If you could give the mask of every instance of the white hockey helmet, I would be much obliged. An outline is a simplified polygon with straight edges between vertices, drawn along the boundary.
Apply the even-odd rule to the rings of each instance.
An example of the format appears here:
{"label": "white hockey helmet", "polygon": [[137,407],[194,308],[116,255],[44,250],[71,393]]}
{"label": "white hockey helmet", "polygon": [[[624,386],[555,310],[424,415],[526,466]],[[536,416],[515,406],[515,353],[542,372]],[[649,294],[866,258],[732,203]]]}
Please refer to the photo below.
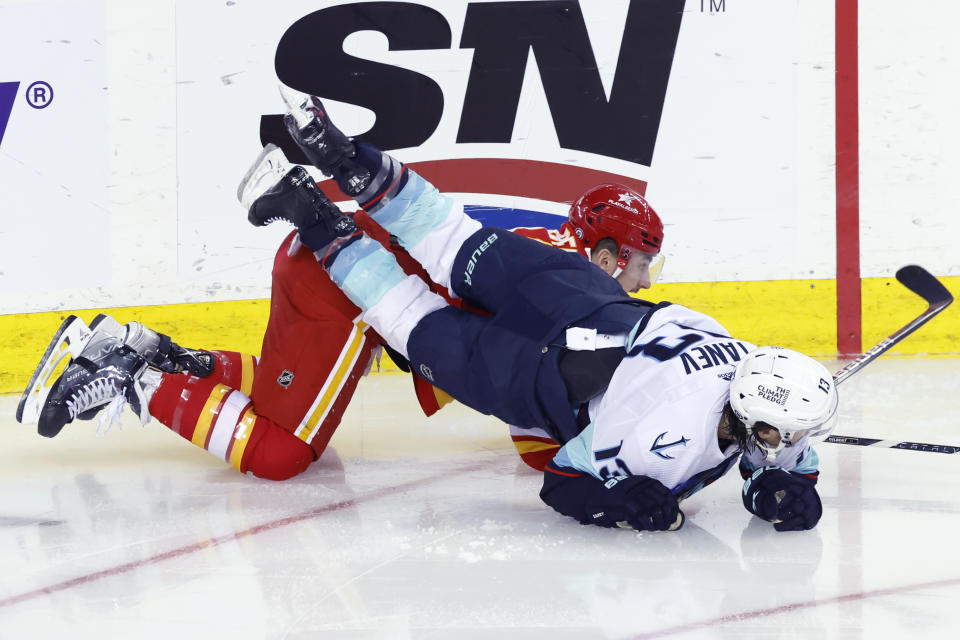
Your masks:
{"label": "white hockey helmet", "polygon": [[785,447],[793,444],[805,437],[826,437],[835,428],[838,417],[838,396],[831,374],[821,363],[801,353],[783,348],[766,346],[750,351],[738,364],[730,388],[730,404],[734,412],[746,426],[748,435],[755,436],[756,431],[772,427],[778,430],[781,440],[775,447],[756,437],[755,442],[771,456]]}

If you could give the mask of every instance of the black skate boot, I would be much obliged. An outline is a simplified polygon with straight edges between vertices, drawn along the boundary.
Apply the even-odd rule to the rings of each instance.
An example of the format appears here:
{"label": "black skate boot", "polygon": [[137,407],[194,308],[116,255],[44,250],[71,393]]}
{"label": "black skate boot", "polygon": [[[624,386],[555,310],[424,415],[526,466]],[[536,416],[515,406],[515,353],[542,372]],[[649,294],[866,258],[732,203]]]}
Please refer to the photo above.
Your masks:
{"label": "black skate boot", "polygon": [[318,97],[300,93],[281,85],[280,90],[289,111],[284,117],[284,122],[288,131],[295,142],[306,155],[312,165],[321,170],[325,175],[334,177],[344,193],[353,197],[361,193],[371,183],[371,172],[356,161],[357,153],[353,142],[332,124],[326,110]]}
{"label": "black skate boot", "polygon": [[116,337],[146,360],[147,364],[165,373],[179,373],[186,372],[198,377],[206,377],[213,373],[215,362],[213,355],[209,351],[189,349],[174,343],[169,336],[155,332],[138,322],[131,321],[124,325],[105,314],[98,314],[90,324],[91,331],[105,331]]}
{"label": "black skate boot", "polygon": [[[17,419],[21,422],[37,422],[40,435],[54,437],[75,418],[90,419],[106,406],[115,404],[115,414],[119,412],[125,402],[129,402],[143,421],[150,396],[155,386],[146,392],[140,380],[147,368],[147,363],[142,357],[108,332],[102,331],[91,332],[79,318],[70,315],[64,322],[50,344],[18,406]],[[73,358],[62,373],[51,386],[45,386],[51,374],[69,354]]]}
{"label": "black skate boot", "polygon": [[282,151],[274,145],[267,145],[244,177],[238,189],[238,198],[248,212],[248,219],[254,226],[262,226],[278,220],[284,220],[296,226],[302,243],[316,253],[326,253],[346,246],[346,241],[360,233],[354,220],[333,204],[317,186],[313,179],[303,167],[287,163]]}

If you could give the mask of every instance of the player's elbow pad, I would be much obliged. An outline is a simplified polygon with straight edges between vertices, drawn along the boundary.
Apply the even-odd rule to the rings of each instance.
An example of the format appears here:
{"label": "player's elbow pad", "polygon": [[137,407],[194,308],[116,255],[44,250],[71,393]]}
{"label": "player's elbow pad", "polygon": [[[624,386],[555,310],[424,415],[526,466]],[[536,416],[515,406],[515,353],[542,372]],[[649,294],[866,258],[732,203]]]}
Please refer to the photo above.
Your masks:
{"label": "player's elbow pad", "polygon": [[587,516],[585,505],[588,495],[595,490],[594,484],[600,484],[598,480],[588,475],[566,467],[559,467],[550,461],[544,470],[544,481],[539,495],[541,500],[556,511],[564,515],[574,518],[583,524],[590,524],[592,520]]}

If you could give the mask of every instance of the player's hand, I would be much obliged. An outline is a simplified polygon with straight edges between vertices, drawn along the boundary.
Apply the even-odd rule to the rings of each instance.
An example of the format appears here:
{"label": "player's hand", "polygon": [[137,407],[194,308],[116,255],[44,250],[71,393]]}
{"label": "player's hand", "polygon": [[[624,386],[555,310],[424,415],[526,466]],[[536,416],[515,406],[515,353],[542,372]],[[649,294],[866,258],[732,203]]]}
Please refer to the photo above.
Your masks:
{"label": "player's hand", "polygon": [[594,524],[610,527],[616,526],[644,531],[662,531],[679,529],[685,520],[674,495],[660,481],[644,476],[628,476],[607,480],[602,491],[594,497],[595,503],[590,505],[590,511]]}
{"label": "player's hand", "polygon": [[788,472],[776,467],[762,467],[754,472],[745,482],[742,493],[743,504],[752,513],[763,519],[774,523],[775,529],[779,531],[811,530],[818,522],[822,514],[822,504],[813,482],[801,476]]}

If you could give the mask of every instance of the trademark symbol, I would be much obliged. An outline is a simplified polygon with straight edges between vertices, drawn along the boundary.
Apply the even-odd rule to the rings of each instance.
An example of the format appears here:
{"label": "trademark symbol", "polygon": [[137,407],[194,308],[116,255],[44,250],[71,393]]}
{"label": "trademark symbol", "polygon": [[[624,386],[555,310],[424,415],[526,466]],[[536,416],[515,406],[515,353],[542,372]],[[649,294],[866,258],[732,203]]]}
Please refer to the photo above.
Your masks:
{"label": "trademark symbol", "polygon": [[42,81],[36,81],[29,85],[25,93],[25,97],[29,105],[36,109],[41,109],[45,108],[51,104],[54,96],[53,88],[49,83]]}
{"label": "trademark symbol", "polygon": [[700,0],[700,9],[701,13],[709,11],[710,14],[719,13],[725,13],[725,0]]}

